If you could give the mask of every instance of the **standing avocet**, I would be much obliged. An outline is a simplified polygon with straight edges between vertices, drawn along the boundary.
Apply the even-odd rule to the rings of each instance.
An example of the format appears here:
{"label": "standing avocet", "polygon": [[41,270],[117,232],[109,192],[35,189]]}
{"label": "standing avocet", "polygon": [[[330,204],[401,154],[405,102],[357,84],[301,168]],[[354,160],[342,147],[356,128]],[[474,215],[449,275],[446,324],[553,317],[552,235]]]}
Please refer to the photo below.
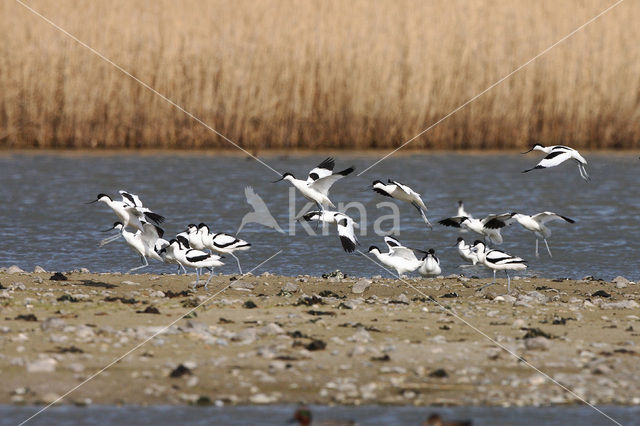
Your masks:
{"label": "standing avocet", "polygon": [[394,180],[388,179],[388,183],[386,184],[379,180],[374,181],[372,184],[372,189],[379,194],[399,200],[407,202],[414,206],[419,212],[423,220],[428,227],[433,228],[426,215],[427,208],[426,206],[421,198],[420,194],[409,187]]}
{"label": "standing avocet", "polygon": [[490,241],[496,244],[501,244],[503,240],[500,229],[506,226],[506,221],[512,217],[513,213],[505,213],[503,214],[491,214],[482,219],[478,219],[466,217],[452,217],[441,220],[438,223],[445,226],[464,228],[468,229],[482,235]]}
{"label": "standing avocet", "polygon": [[508,273],[509,270],[521,271],[527,269],[526,261],[521,258],[510,255],[502,251],[494,249],[489,249],[482,241],[476,240],[474,243],[472,250],[477,253],[480,261],[487,267],[493,270],[493,280],[492,282],[481,287],[480,289],[483,289],[491,285],[495,284],[497,270],[504,270],[508,280],[508,294],[510,291],[510,277]]}
{"label": "standing avocet", "polygon": [[154,249],[156,253],[160,256],[163,262],[167,264],[174,264],[178,265],[178,274],[182,269],[182,272],[186,274],[187,272],[183,265],[179,262],[177,260],[173,255],[173,253],[170,253],[163,249],[167,248],[170,243],[166,240],[162,238],[158,238],[155,245]]}
{"label": "standing avocet", "polygon": [[418,251],[424,254],[424,255],[421,261],[422,263],[420,267],[418,268],[418,272],[423,276],[436,276],[441,274],[440,260],[435,256],[435,250],[432,248],[425,252],[421,250]]}
{"label": "standing avocet", "polygon": [[220,256],[203,252],[203,251],[188,248],[188,242],[180,236],[178,239],[173,239],[169,242],[169,246],[162,249],[170,252],[173,257],[181,264],[186,267],[190,267],[196,269],[196,280],[193,286],[194,290],[199,283],[200,269],[205,268],[210,271],[210,275],[204,286],[205,290],[208,289],[208,284],[212,278],[213,274],[213,268],[224,265],[220,260]]}
{"label": "standing avocet", "polygon": [[576,222],[569,218],[549,211],[545,211],[531,216],[518,213],[513,214],[512,219],[516,221],[526,229],[534,233],[536,237],[536,245],[535,254],[537,258],[539,256],[538,245],[540,238],[543,239],[549,255],[551,258],[552,255],[548,245],[547,240],[551,235],[551,231],[545,224],[548,222],[556,220],[562,220],[572,224]]}
{"label": "standing avocet", "polygon": [[478,255],[472,250],[470,245],[466,243],[462,237],[458,237],[456,245],[459,255],[463,260],[471,262],[473,267],[479,262]]}
{"label": "standing avocet", "polygon": [[535,169],[542,169],[557,166],[566,161],[572,159],[576,161],[581,177],[585,180],[590,180],[585,168],[587,162],[583,156],[575,149],[565,146],[559,145],[549,146],[545,147],[537,142],[532,148],[524,153],[525,154],[534,150],[541,151],[547,154],[537,165],[532,168],[523,171],[522,173],[525,173]]}
{"label": "standing avocet", "polygon": [[205,223],[200,223],[197,228],[198,232],[204,248],[215,251],[219,253],[231,255],[237,262],[240,274],[242,274],[242,270],[238,257],[233,253],[236,251],[242,251],[249,250],[252,245],[248,242],[232,235],[224,233],[210,233],[209,227]]}
{"label": "standing avocet", "polygon": [[387,236],[384,239],[389,249],[389,253],[384,253],[380,252],[379,248],[375,246],[371,246],[367,252],[373,254],[384,265],[391,268],[394,268],[399,276],[401,277],[405,274],[416,270],[424,263],[417,258],[413,250],[403,246],[397,239]]}
{"label": "standing avocet", "polygon": [[335,162],[333,158],[329,157],[309,172],[307,180],[296,179],[293,174],[288,172],[283,174],[283,177],[273,183],[285,180],[289,182],[302,193],[304,197],[316,203],[322,211],[327,207],[336,207],[328,197],[329,190],[336,181],[348,175],[354,171],[354,167],[350,167],[339,172],[333,173]]}
{"label": "standing avocet", "polygon": [[303,218],[307,221],[316,221],[331,224],[336,224],[338,233],[343,249],[349,253],[353,252],[359,243],[356,237],[355,230],[358,225],[352,218],[343,213],[335,211],[328,211],[312,211],[304,215]]}

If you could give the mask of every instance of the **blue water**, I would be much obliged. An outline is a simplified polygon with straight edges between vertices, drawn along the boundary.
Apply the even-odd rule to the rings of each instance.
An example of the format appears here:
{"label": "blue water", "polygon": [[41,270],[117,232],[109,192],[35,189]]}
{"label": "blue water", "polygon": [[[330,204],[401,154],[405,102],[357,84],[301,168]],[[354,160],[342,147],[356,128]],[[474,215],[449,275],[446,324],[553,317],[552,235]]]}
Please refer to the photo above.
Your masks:
{"label": "blue water", "polygon": [[[69,270],[81,267],[100,272],[125,271],[139,264],[139,258],[120,240],[100,249],[96,243],[106,236],[98,231],[109,227],[117,218],[105,204],[83,204],[103,192],[115,196],[120,188],[140,195],[146,205],[168,218],[164,226],[168,237],[182,230],[188,223],[207,222],[215,231],[236,232],[243,216],[252,210],[245,200],[244,187],[250,185],[262,197],[282,228],[289,230],[289,187],[286,182],[272,183],[278,176],[257,162],[236,156],[170,153],[154,155],[132,154],[5,154],[0,157],[1,178],[0,193],[0,266],[18,265],[28,271],[38,264],[49,270]],[[378,203],[391,201],[364,188],[375,179],[393,178],[407,184],[423,195],[431,222],[455,214],[457,200],[464,199],[467,210],[477,217],[492,213],[516,211],[532,214],[546,209],[576,219],[576,224],[550,223],[553,233],[549,241],[554,258],[548,257],[542,245],[540,259],[534,257],[534,236],[516,224],[503,232],[505,242],[501,248],[528,261],[530,266],[525,274],[555,278],[559,277],[580,278],[591,275],[608,280],[618,275],[639,281],[638,255],[640,199],[640,163],[635,155],[587,154],[592,182],[582,181],[574,164],[520,174],[539,160],[537,154],[481,155],[438,153],[394,156],[381,163],[361,177],[352,175],[335,184],[330,194],[334,202],[362,201],[367,213],[368,235],[359,237],[364,252],[371,245],[385,246],[381,237],[372,233],[374,220],[392,211],[387,207],[377,207]],[[309,236],[295,223],[296,235],[284,235],[256,223],[246,225],[239,235],[253,243],[252,251],[239,255],[247,271],[282,248],[282,253],[257,271],[291,275],[306,274],[317,275],[338,269],[355,276],[386,275],[380,268],[357,254],[346,255],[342,250],[333,229],[328,236]],[[442,263],[443,274],[459,273],[461,261],[452,246],[459,234],[457,230],[436,225],[429,232],[412,206],[398,203],[400,214],[400,239],[407,245],[422,248],[435,248]],[[323,156],[267,156],[263,159],[279,171],[289,171],[302,178]],[[362,155],[337,155],[336,170],[355,164],[357,173],[373,163],[378,157]],[[144,272],[175,272],[173,268],[153,262]],[[237,269],[231,257],[221,272],[232,273]],[[295,212],[299,213],[306,200],[296,194]],[[487,275],[483,269],[474,269],[466,274]],[[392,223],[388,220],[382,223],[383,230],[390,231]],[[469,240],[477,239],[475,234],[461,234]],[[356,220],[360,220],[357,210],[349,210]]]}
{"label": "blue water", "polygon": [[[493,425],[544,426],[555,426],[578,425],[585,426],[610,425],[614,423],[588,406],[568,407],[557,406],[547,407],[454,407],[372,406],[344,407],[311,406],[314,421],[320,422],[330,420],[355,420],[360,425],[421,425],[431,413],[439,413],[443,420],[466,419],[472,420],[474,426]],[[132,406],[95,406],[85,407],[67,406],[53,407],[45,411],[29,423],[35,425],[102,425],[106,424],[129,425],[151,424],[158,425],[176,425],[180,424],[199,425],[287,425],[297,407],[289,405],[276,406],[202,407],[183,407],[161,406],[144,407]],[[639,425],[640,407],[627,407],[610,406],[598,407],[619,423],[626,425]],[[14,425],[24,420],[37,411],[36,407],[0,406],[0,425]]]}

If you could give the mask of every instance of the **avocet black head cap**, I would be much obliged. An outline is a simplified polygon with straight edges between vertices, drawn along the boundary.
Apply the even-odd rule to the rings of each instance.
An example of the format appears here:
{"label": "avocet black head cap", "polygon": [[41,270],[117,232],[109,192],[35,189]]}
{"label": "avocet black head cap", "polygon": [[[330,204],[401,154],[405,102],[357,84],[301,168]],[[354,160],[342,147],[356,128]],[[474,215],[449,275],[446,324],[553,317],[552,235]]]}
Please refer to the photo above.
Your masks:
{"label": "avocet black head cap", "polygon": [[288,172],[285,172],[279,180],[273,181],[273,183],[278,182],[287,178],[288,177],[295,178],[293,174]]}
{"label": "avocet black head cap", "polygon": [[368,250],[369,253],[375,250],[379,251],[378,247],[374,246],[370,246]]}
{"label": "avocet black head cap", "polygon": [[480,240],[475,240],[473,245],[475,246],[476,245],[481,244],[485,244]]}

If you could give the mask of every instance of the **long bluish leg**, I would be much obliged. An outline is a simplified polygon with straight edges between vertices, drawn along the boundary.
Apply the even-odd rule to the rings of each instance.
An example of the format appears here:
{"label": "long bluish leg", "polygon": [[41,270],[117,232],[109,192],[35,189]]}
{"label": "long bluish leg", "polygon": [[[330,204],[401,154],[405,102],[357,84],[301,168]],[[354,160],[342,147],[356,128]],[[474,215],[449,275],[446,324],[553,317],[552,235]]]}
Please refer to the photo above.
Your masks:
{"label": "long bluish leg", "polygon": [[205,290],[208,290],[208,285],[211,279],[212,279],[213,273],[213,269],[210,269],[210,272],[209,277],[206,282],[204,286]]}
{"label": "long bluish leg", "polygon": [[546,246],[549,256],[552,257],[552,255],[547,242],[546,238],[544,238],[544,242]]}
{"label": "long bluish leg", "polygon": [[494,284],[495,284],[496,276],[496,271],[494,268],[493,273],[493,280],[492,282],[485,285],[480,288],[479,290],[481,290]]}
{"label": "long bluish leg", "polygon": [[199,281],[199,268],[195,268],[196,270],[196,281],[193,287],[195,289],[196,289]]}
{"label": "long bluish leg", "polygon": [[510,292],[510,277],[507,271],[508,270],[505,270],[506,276],[507,274],[508,284],[508,290],[507,294],[511,293]]}
{"label": "long bluish leg", "polygon": [[122,236],[122,234],[118,234],[111,237],[109,237],[100,241],[99,246],[101,246],[101,247],[112,242],[116,240]]}
{"label": "long bluish leg", "polygon": [[239,268],[239,272],[242,276],[242,273],[243,275],[240,263],[238,258],[232,253],[228,253],[233,257],[234,257],[237,263]]}
{"label": "long bluish leg", "polygon": [[144,264],[138,267],[133,268],[128,271],[130,272],[144,268],[148,266],[149,264],[146,258],[147,257],[141,256],[141,258],[144,262]]}
{"label": "long bluish leg", "polygon": [[536,239],[536,243],[535,256],[538,257],[539,257],[539,252],[538,248],[539,242],[537,237]]}

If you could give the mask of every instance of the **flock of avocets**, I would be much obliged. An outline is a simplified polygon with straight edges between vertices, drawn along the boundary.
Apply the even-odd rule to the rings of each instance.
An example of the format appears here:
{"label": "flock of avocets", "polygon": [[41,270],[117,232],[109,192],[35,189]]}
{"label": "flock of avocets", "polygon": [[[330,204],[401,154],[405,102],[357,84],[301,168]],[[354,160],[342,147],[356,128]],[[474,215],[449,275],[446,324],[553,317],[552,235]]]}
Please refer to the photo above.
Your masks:
{"label": "flock of avocets", "polygon": [[[166,263],[175,264],[186,273],[186,267],[196,269],[194,288],[198,285],[202,268],[211,273],[204,285],[206,290],[213,273],[213,268],[223,265],[220,255],[227,254],[235,258],[241,275],[242,269],[235,252],[248,250],[252,244],[233,235],[225,233],[213,233],[206,224],[189,224],[185,230],[170,240],[163,239],[164,231],[158,226],[164,222],[165,218],[145,207],[138,196],[125,191],[119,191],[123,200],[117,201],[105,194],[100,194],[90,203],[103,202],[114,211],[120,220],[106,231],[117,230],[117,234],[100,242],[101,247],[123,236],[129,246],[140,255],[143,264],[129,271],[136,271],[149,265],[147,257]],[[542,238],[550,257],[551,253],[547,241],[552,231],[545,225],[551,221],[557,220],[574,223],[573,219],[548,211],[542,212],[531,216],[515,212],[489,215],[481,219],[475,218],[465,210],[460,200],[457,215],[440,220],[439,224],[477,233],[484,238],[469,245],[460,236],[457,241],[458,254],[473,265],[480,264],[493,270],[493,281],[481,288],[494,284],[497,270],[504,270],[507,277],[507,285],[510,292],[510,277],[508,271],[520,271],[527,268],[526,261],[500,250],[491,248],[487,245],[503,243],[501,229],[515,222],[535,234],[536,240],[536,256],[538,256],[538,240]],[[299,219],[336,225],[337,230],[343,249],[347,252],[354,252],[359,243],[354,229],[359,226],[353,219],[344,213],[328,209],[336,207],[329,198],[329,191],[333,184],[354,171],[353,167],[334,173],[335,162],[332,158],[328,158],[309,172],[306,180],[296,179],[292,173],[285,173],[277,182],[284,180],[290,182],[304,197],[317,204],[318,209],[305,214]],[[383,238],[389,250],[385,254],[377,246],[372,246],[367,250],[384,266],[395,270],[399,276],[417,271],[424,276],[435,276],[441,273],[440,262],[433,249],[423,250],[404,246],[398,239],[387,236]],[[417,209],[426,225],[433,228],[426,215],[427,208],[420,195],[408,186],[390,179],[385,183],[379,180],[374,181],[370,188],[378,194],[409,203]],[[568,160],[574,160],[583,179],[590,180],[585,168],[586,160],[574,149],[559,145],[546,147],[536,143],[527,153],[534,150],[541,151],[547,154],[536,166],[522,173],[556,166]]]}

